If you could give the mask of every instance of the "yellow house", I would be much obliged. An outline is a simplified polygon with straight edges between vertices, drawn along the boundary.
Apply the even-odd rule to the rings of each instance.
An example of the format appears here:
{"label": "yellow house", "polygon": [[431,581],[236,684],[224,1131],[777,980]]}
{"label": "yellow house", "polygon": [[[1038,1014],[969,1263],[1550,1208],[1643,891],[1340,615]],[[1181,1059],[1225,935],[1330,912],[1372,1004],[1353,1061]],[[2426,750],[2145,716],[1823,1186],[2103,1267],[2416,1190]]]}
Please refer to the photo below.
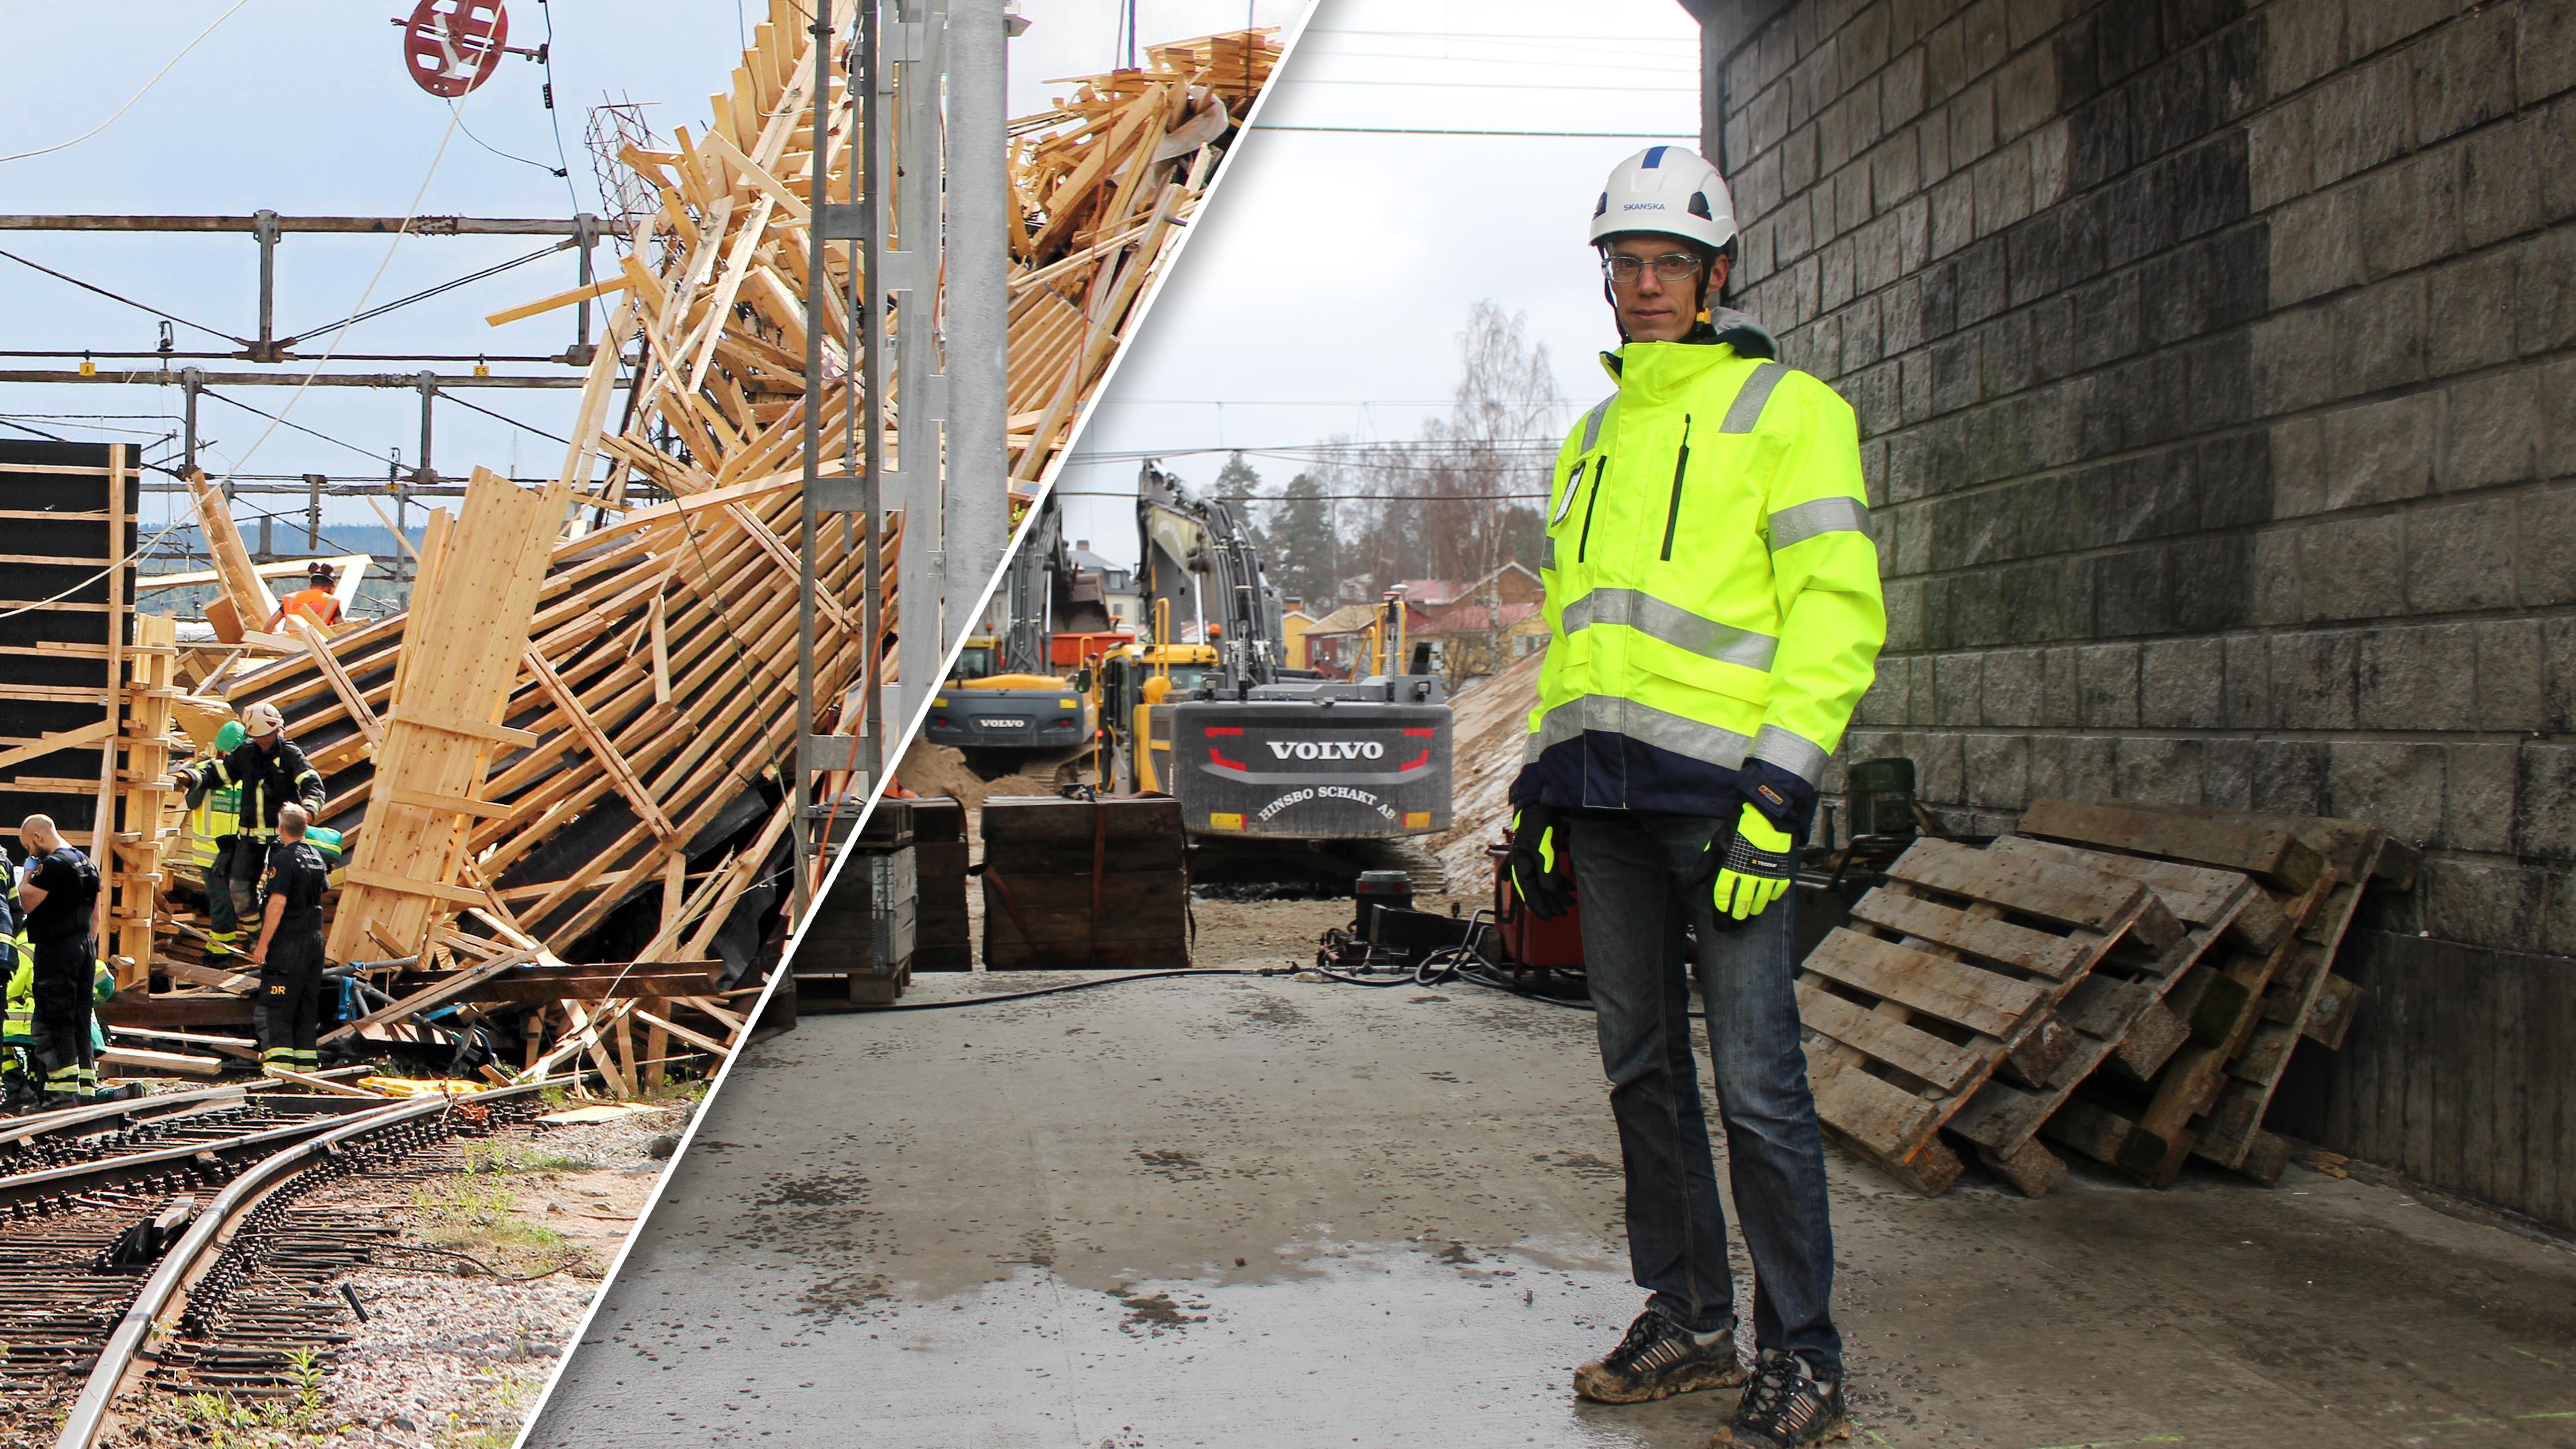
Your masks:
{"label": "yellow house", "polygon": [[1281,630],[1284,666],[1293,669],[1309,669],[1305,635],[1320,621],[1299,605],[1292,604],[1283,614]]}

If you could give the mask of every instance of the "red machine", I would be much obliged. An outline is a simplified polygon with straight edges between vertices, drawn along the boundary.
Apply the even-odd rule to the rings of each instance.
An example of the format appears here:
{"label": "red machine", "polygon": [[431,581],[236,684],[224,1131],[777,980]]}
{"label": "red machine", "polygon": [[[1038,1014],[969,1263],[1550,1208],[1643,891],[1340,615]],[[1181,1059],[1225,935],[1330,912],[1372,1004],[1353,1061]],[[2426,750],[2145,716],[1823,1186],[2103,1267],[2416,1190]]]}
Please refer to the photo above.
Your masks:
{"label": "red machine", "polygon": [[1508,864],[1510,832],[1505,832],[1506,845],[1490,846],[1487,853],[1494,865],[1494,908],[1498,940],[1507,964],[1525,967],[1581,970],[1584,964],[1580,927],[1580,903],[1578,898],[1561,917],[1545,921],[1525,909],[1509,882]]}

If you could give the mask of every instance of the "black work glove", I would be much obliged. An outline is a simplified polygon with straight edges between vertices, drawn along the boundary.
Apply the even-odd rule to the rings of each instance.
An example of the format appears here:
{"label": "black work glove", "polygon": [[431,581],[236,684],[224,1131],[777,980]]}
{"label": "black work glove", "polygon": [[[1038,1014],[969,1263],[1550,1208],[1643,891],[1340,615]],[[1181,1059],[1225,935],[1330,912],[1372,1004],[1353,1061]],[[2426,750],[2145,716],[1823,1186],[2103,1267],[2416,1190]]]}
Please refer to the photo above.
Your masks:
{"label": "black work glove", "polygon": [[1507,867],[1514,894],[1540,919],[1552,921],[1565,915],[1574,895],[1570,872],[1563,869],[1560,809],[1536,803],[1521,807],[1512,817],[1512,836]]}

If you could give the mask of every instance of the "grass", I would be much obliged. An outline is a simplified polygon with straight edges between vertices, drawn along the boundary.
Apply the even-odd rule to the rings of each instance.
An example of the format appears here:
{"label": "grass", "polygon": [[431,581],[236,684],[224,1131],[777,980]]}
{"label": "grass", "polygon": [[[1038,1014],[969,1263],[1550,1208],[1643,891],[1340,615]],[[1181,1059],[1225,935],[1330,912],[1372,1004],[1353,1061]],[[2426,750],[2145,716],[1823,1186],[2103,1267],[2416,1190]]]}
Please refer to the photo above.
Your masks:
{"label": "grass", "polygon": [[[525,1371],[509,1370],[475,1402],[449,1413],[448,1420],[435,1437],[435,1449],[511,1449],[527,1408],[534,1400],[544,1374],[532,1368]],[[469,1422],[469,1415],[488,1422]]]}
{"label": "grass", "polygon": [[285,1435],[309,1434],[321,1430],[324,1404],[324,1371],[317,1351],[301,1348],[288,1354],[293,1388],[287,1396],[245,1399],[226,1393],[201,1392],[183,1396],[176,1405],[179,1422],[195,1431],[211,1449],[247,1449]]}
{"label": "grass", "polygon": [[467,1141],[461,1148],[467,1175],[497,1175],[586,1172],[596,1170],[600,1165],[587,1159],[494,1141],[480,1142]]}
{"label": "grass", "polygon": [[517,1215],[518,1193],[493,1172],[468,1172],[416,1188],[412,1200],[423,1216],[416,1230],[419,1241],[465,1255],[508,1277],[527,1277],[568,1267],[585,1255],[562,1233]]}

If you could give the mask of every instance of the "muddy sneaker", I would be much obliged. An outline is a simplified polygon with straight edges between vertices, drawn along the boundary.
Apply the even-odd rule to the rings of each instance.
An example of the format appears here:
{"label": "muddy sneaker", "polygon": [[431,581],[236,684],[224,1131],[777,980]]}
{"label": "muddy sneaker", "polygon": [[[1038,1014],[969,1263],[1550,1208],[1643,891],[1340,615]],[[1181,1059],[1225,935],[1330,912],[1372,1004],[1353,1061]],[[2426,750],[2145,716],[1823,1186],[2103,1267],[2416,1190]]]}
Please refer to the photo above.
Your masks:
{"label": "muddy sneaker", "polygon": [[1765,1350],[1728,1426],[1721,1427],[1709,1441],[1710,1449],[1799,1449],[1829,1441],[1849,1439],[1851,1432],[1839,1379],[1820,1379],[1803,1359],[1793,1352]]}
{"label": "muddy sneaker", "polygon": [[1731,1328],[1699,1335],[1651,1308],[1636,1319],[1618,1346],[1603,1358],[1583,1364],[1574,1374],[1574,1388],[1581,1397],[1605,1403],[1641,1403],[1699,1389],[1730,1387],[1745,1381],[1746,1371],[1738,1359]]}

